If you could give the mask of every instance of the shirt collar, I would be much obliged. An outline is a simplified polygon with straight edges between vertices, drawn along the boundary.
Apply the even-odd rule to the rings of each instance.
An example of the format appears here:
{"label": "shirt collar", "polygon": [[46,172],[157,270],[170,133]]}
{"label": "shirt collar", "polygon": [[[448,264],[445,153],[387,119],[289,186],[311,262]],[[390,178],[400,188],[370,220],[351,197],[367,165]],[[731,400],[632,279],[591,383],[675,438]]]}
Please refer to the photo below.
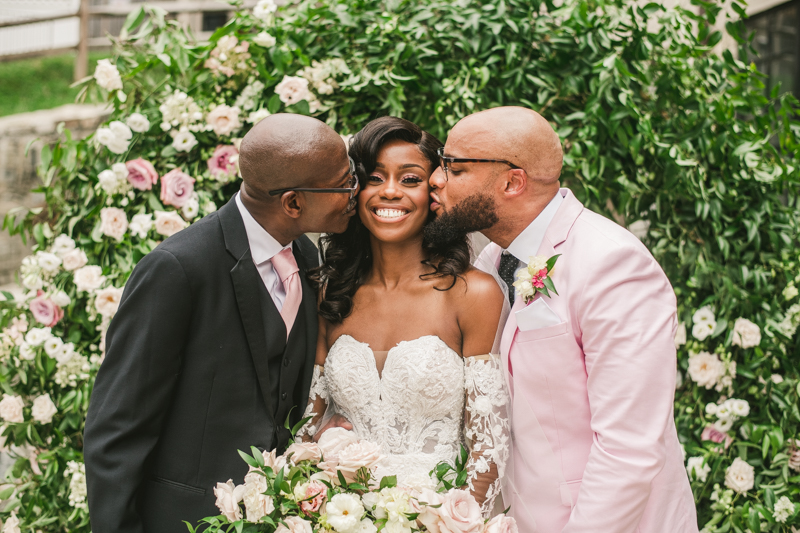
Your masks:
{"label": "shirt collar", "polygon": [[506,250],[521,261],[526,262],[527,258],[537,253],[542,242],[546,231],[554,216],[564,199],[560,189],[553,198],[542,211],[512,242]]}
{"label": "shirt collar", "polygon": [[252,257],[255,264],[258,265],[272,258],[286,248],[291,248],[292,242],[285,246],[281,246],[279,242],[266,231],[253,217],[241,201],[240,197],[240,193],[237,192],[235,199],[237,206],[242,217],[247,235]]}

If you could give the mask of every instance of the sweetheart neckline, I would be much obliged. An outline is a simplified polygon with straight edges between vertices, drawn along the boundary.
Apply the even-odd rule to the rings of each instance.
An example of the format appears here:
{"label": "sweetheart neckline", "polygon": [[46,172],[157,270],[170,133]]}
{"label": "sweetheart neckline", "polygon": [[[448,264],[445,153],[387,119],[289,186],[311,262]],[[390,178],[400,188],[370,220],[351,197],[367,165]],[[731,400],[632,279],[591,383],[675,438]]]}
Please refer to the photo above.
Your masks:
{"label": "sweetheart neckline", "polygon": [[336,345],[342,338],[347,337],[356,343],[367,348],[373,356],[370,359],[372,363],[372,367],[377,375],[379,382],[383,382],[383,375],[389,362],[392,352],[403,344],[419,341],[423,339],[432,338],[436,340],[448,350],[454,354],[458,360],[463,362],[463,358],[442,339],[437,335],[424,335],[416,339],[400,341],[386,352],[386,358],[384,362],[382,370],[378,372],[377,363],[375,356],[375,352],[368,343],[360,341],[348,334],[341,334],[333,343],[328,351],[329,356]]}

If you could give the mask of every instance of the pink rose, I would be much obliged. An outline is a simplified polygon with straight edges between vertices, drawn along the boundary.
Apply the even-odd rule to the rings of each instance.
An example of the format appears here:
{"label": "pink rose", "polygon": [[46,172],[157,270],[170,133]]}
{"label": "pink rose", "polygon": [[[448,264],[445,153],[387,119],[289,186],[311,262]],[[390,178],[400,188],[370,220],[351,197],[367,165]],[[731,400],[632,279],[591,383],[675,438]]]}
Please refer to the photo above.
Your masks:
{"label": "pink rose", "polygon": [[48,327],[53,327],[63,318],[64,314],[63,310],[48,298],[44,297],[42,291],[38,291],[37,297],[32,300],[30,304],[30,309],[36,321]]}
{"label": "pink rose", "polygon": [[295,465],[302,461],[311,461],[315,463],[319,461],[322,456],[321,451],[318,445],[314,443],[310,443],[296,442],[289,446],[284,455]]}
{"label": "pink rose", "polygon": [[128,181],[135,189],[142,190],[151,190],[153,185],[157,183],[158,179],[158,175],[153,165],[149,162],[141,158],[126,162],[126,166],[128,171]]}
{"label": "pink rose", "polygon": [[318,512],[325,500],[327,495],[327,487],[319,481],[311,481],[306,485],[303,500],[300,504],[300,509],[306,513]]}
{"label": "pink rose", "polygon": [[274,533],[312,533],[311,523],[297,516],[290,516],[283,519],[286,525],[282,524],[279,524]]}
{"label": "pink rose", "polygon": [[161,178],[161,189],[160,200],[166,205],[171,205],[175,207],[182,208],[191,198],[194,191],[194,186],[195,180],[177,168],[169,172]]}
{"label": "pink rose", "polygon": [[377,444],[367,441],[359,441],[348,446],[339,452],[337,470],[340,471],[348,482],[354,481],[356,477],[356,473],[362,468],[366,468],[370,470],[378,464],[384,457],[381,453],[381,448]]}
{"label": "pink rose", "polygon": [[335,427],[325,431],[319,439],[318,444],[322,452],[323,456],[326,460],[336,460],[340,451],[352,444],[358,441],[357,435],[353,432],[340,427]]}
{"label": "pink rose", "polygon": [[515,519],[504,514],[501,514],[496,516],[485,525],[484,533],[519,533]]}
{"label": "pink rose", "polygon": [[438,525],[441,533],[478,533],[481,529],[483,525],[483,521],[479,505],[471,494],[466,490],[453,489],[444,495],[444,499],[442,504],[437,513],[440,518]]}
{"label": "pink rose", "polygon": [[717,443],[724,443],[725,448],[728,448],[733,441],[733,440],[727,433],[721,432],[712,426],[706,426],[701,435],[701,440],[706,441],[711,441]]}
{"label": "pink rose", "polygon": [[426,528],[431,533],[440,533],[439,523],[440,521],[439,508],[429,507],[443,504],[443,495],[436,492],[430,489],[423,489],[420,494],[416,499],[418,503],[414,506],[419,514],[417,518],[418,522]]}
{"label": "pink rose", "polygon": [[239,503],[243,498],[246,489],[244,485],[235,486],[230,479],[227,483],[218,483],[214,489],[214,493],[216,497],[216,505],[227,519],[232,522],[242,519],[242,512]]}
{"label": "pink rose", "polygon": [[285,468],[287,464],[287,460],[285,455],[277,456],[275,449],[268,453],[265,451],[261,452],[264,460],[264,466],[272,469],[273,473],[277,474],[278,471]]}
{"label": "pink rose", "polygon": [[207,162],[208,167],[212,175],[219,177],[231,177],[235,176],[237,171],[236,166],[236,162],[238,158],[238,151],[234,145],[218,145],[212,156]]}

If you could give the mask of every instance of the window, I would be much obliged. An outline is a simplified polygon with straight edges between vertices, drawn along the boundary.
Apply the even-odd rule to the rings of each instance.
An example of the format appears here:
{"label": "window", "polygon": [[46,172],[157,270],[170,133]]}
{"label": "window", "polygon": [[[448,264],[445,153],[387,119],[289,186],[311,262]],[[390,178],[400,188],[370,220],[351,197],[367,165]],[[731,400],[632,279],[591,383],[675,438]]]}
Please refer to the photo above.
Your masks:
{"label": "window", "polygon": [[202,19],[202,31],[206,32],[213,31],[227,23],[228,19],[228,12],[224,11],[218,12],[204,12]]}
{"label": "window", "polygon": [[792,92],[796,97],[800,97],[800,41],[798,37],[800,33],[800,0],[792,0],[781,5],[745,20],[748,32],[756,32],[752,44],[759,55],[749,58],[755,62],[758,70],[767,75],[766,85],[768,94],[779,82],[781,86],[781,92]]}

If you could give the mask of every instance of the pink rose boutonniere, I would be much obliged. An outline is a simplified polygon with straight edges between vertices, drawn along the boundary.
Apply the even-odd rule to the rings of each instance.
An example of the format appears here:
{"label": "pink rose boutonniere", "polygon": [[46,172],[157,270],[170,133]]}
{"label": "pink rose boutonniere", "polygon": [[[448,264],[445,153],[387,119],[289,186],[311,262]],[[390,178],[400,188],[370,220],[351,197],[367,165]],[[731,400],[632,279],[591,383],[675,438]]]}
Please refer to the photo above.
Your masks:
{"label": "pink rose boutonniere", "polygon": [[526,268],[520,270],[516,276],[516,280],[513,284],[518,294],[525,299],[525,304],[529,303],[533,300],[537,293],[541,293],[548,297],[551,297],[550,291],[557,295],[558,294],[551,277],[556,262],[560,255],[560,253],[549,258],[542,256],[532,256]]}

